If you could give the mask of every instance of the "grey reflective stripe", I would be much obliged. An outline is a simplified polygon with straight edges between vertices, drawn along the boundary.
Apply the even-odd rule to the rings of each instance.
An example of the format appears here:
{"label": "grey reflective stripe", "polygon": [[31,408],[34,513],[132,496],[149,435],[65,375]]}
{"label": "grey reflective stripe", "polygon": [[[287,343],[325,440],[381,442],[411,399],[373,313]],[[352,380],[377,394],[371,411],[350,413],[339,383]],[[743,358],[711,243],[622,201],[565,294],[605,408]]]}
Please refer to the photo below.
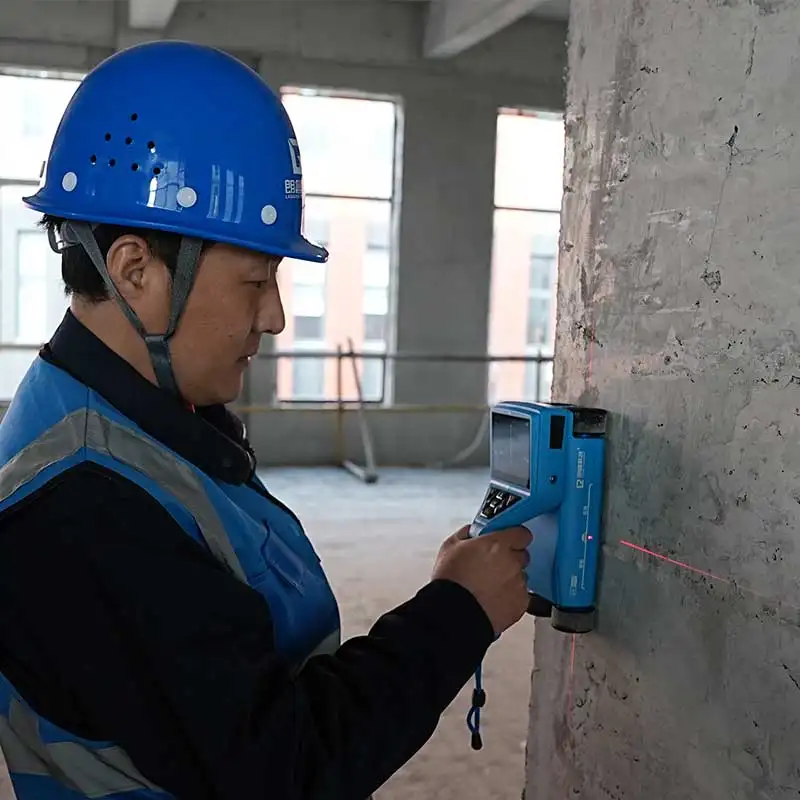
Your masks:
{"label": "grey reflective stripe", "polygon": [[118,747],[91,749],[76,742],[64,742],[45,744],[40,735],[36,716],[16,700],[12,700],[9,718],[0,717],[0,746],[5,756],[10,773],[44,776],[49,777],[89,798],[101,798],[109,795],[141,789],[160,791],[159,787],[149,781],[138,772],[127,755]]}
{"label": "grey reflective stripe", "polygon": [[[246,577],[221,521],[199,478],[186,463],[142,434],[107,418],[96,411],[81,409],[66,417],[42,434],[0,469],[0,503],[8,499],[23,486],[55,462],[73,455],[85,446],[125,464],[151,479],[178,499],[191,513],[209,549],[237,578],[246,583]],[[124,751],[116,747],[94,749],[77,742],[44,743],[40,737],[37,717],[17,702],[13,702],[9,718],[0,717],[0,746],[5,756],[10,773],[47,776],[94,799],[146,787],[158,790],[139,774]]]}
{"label": "grey reflective stripe", "polygon": [[341,631],[337,629],[323,640],[306,659],[307,660],[315,656],[325,654],[333,654],[339,647],[341,643]]}
{"label": "grey reflective stripe", "polygon": [[337,629],[318,644],[314,650],[293,670],[294,674],[298,674],[306,664],[309,659],[319,655],[330,655],[336,652],[341,643],[341,630]]}
{"label": "grey reflective stripe", "polygon": [[76,453],[85,445],[98,452],[111,457],[135,469],[175,496],[192,514],[209,549],[237,578],[246,583],[246,577],[225,530],[200,480],[189,465],[141,433],[113,421],[93,410],[81,409],[74,412],[43,433],[0,469],[0,504],[53,463]]}

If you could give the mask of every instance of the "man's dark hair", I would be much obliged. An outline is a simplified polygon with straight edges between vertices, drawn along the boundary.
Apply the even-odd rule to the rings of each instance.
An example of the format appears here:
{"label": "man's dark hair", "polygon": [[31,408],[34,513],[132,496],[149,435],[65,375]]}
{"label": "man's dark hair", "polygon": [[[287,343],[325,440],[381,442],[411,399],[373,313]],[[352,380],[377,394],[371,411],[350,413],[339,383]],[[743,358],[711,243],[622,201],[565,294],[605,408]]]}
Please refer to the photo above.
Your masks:
{"label": "man's dark hair", "polygon": [[[100,302],[110,298],[103,279],[85,250],[81,245],[75,245],[65,249],[62,253],[62,276],[65,286],[65,293],[93,302]],[[129,227],[106,224],[100,224],[93,228],[94,235],[101,253],[105,259],[114,241],[124,235],[131,234],[139,236],[146,241],[153,255],[164,262],[170,273],[174,275],[182,236],[180,234],[133,227]],[[61,233],[61,227],[66,220],[46,214],[39,224],[48,231],[53,231],[58,239]],[[213,242],[203,242],[203,252],[212,246]]]}

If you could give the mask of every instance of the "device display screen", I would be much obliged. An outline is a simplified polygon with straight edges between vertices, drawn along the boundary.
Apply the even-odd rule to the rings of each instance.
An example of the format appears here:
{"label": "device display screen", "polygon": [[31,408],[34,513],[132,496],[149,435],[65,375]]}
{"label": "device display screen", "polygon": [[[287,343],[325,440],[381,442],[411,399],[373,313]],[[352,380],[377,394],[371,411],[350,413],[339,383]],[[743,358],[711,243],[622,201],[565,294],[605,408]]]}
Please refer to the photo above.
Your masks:
{"label": "device display screen", "polygon": [[492,413],[492,424],[491,478],[512,485],[530,489],[530,462],[531,456],[530,419],[499,413]]}

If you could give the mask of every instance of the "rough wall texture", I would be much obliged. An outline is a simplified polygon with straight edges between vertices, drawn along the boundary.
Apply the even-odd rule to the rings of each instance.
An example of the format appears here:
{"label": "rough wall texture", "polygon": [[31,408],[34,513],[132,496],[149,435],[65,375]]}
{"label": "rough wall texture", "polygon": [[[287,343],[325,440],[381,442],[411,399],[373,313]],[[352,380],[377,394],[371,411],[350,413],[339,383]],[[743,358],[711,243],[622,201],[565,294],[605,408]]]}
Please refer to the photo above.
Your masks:
{"label": "rough wall texture", "polygon": [[798,195],[800,184],[800,3],[788,0],[573,0],[569,53],[567,162],[561,261],[555,397],[600,404],[612,412],[599,630],[575,641],[538,623],[528,759],[528,800],[644,800],[786,800],[800,796],[800,548],[800,357],[798,353],[800,298]]}

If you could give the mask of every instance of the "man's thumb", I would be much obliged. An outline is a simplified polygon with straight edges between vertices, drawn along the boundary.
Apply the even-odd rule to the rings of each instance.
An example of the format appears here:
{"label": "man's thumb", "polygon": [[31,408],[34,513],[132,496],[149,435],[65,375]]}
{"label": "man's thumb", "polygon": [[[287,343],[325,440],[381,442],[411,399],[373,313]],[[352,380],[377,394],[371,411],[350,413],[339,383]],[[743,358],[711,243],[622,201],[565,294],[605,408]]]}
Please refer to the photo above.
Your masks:
{"label": "man's thumb", "polygon": [[469,533],[470,525],[465,525],[449,537],[448,543],[457,543],[455,542],[466,540],[470,538]]}

